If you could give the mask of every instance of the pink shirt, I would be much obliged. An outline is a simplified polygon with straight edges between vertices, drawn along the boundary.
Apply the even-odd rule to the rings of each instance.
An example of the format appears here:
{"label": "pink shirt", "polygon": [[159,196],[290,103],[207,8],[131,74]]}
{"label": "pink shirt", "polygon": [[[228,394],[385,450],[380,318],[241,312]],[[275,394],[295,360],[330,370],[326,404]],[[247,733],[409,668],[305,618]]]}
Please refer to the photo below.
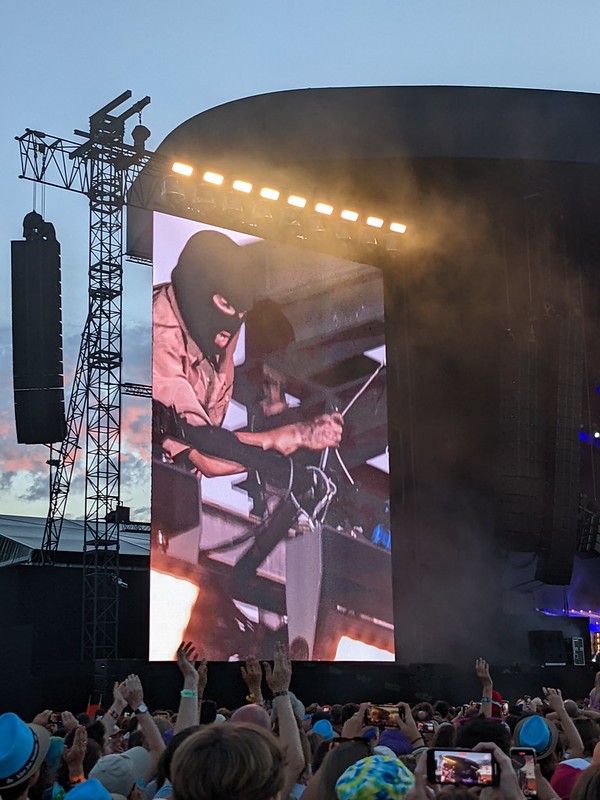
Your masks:
{"label": "pink shirt", "polygon": [[[232,395],[234,374],[233,353],[237,337],[233,337],[224,356],[219,358],[218,366],[203,355],[189,335],[178,310],[171,283],[155,286],[153,293],[153,398],[169,407],[173,407],[184,420],[193,425],[221,425]],[[163,445],[165,452],[172,457],[190,449],[185,445],[168,438]]]}

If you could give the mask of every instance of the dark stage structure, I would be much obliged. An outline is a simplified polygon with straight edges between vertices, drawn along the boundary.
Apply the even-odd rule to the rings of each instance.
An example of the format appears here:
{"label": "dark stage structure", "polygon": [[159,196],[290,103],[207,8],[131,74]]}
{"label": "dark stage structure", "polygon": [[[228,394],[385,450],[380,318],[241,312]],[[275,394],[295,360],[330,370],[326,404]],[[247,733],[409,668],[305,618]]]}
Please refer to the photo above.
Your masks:
{"label": "dark stage structure", "polygon": [[[151,265],[154,211],[221,226],[303,249],[373,265],[381,270],[384,287],[392,567],[396,665],[299,664],[298,681],[327,686],[341,700],[333,685],[368,686],[370,699],[399,691],[414,699],[430,684],[434,695],[468,692],[462,667],[483,654],[502,670],[507,686],[547,657],[530,649],[530,631],[559,631],[563,640],[581,637],[587,624],[569,614],[600,609],[600,575],[597,492],[600,363],[599,302],[600,101],[596,95],[530,90],[454,87],[377,87],[291,91],[245,99],[199,114],[173,131],[154,154],[122,144],[124,118],[112,114],[111,104],[90,119],[89,145],[64,151],[76,162],[99,147],[105,172],[77,189],[91,198],[105,194],[105,202],[92,211],[92,243],[105,230],[90,262],[90,276],[120,275],[121,233],[104,215],[128,209],[126,255]],[[103,631],[85,639],[99,618],[83,623],[87,675],[105,683],[119,670],[118,657],[146,658],[146,651],[120,651],[116,581],[121,526],[118,461],[118,397],[123,388],[116,359],[91,360],[93,338],[84,339],[80,372],[100,376],[92,405],[109,427],[88,452],[88,464],[110,463],[100,501],[90,488],[83,565],[87,580],[84,603],[101,597],[109,612],[102,616]],[[100,318],[120,345],[120,287],[91,284],[90,331]],[[585,668],[565,666],[550,674],[531,671],[531,681],[569,685],[574,695],[588,691],[590,648]],[[41,561],[58,550],[60,509],[54,494]],[[281,189],[281,199],[231,191],[234,179]],[[376,601],[377,586],[358,577],[353,597]],[[145,666],[148,681],[173,673],[173,665]],[[33,131],[20,137],[22,153],[44,145]],[[327,623],[335,634],[346,624],[336,609],[327,609]],[[25,156],[22,176],[51,183],[45,171],[36,174]],[[173,162],[194,167],[192,176],[172,171]],[[309,198],[305,208],[285,202],[288,196]],[[234,665],[215,665],[213,675],[229,675]],[[317,203],[329,204],[333,213],[314,213]],[[35,576],[40,567],[10,567]],[[206,172],[222,176],[223,186],[207,179]],[[341,209],[352,209],[359,219],[340,216]],[[93,384],[82,384],[88,403]],[[361,223],[370,215],[382,225]],[[157,700],[166,703],[156,680]],[[64,458],[57,475],[72,463]]]}

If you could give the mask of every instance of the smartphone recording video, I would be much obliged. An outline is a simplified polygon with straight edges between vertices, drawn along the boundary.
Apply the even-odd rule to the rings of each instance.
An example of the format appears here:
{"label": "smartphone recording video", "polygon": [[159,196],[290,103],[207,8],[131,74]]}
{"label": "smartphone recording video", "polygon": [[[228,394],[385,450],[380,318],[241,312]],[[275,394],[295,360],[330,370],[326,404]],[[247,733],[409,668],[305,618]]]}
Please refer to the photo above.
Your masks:
{"label": "smartphone recording video", "polygon": [[400,710],[397,706],[391,705],[374,705],[367,708],[365,720],[367,724],[383,728],[395,728],[399,727],[398,721],[400,716]]}
{"label": "smartphone recording video", "polygon": [[495,786],[499,784],[499,773],[497,763],[490,752],[476,752],[468,750],[430,749],[427,752],[427,776],[429,782],[442,785]]}
{"label": "smartphone recording video", "polygon": [[536,762],[535,755],[535,750],[532,748],[511,748],[510,753],[511,760],[518,779],[520,789],[526,798],[537,798],[537,788],[535,772],[535,766]]}

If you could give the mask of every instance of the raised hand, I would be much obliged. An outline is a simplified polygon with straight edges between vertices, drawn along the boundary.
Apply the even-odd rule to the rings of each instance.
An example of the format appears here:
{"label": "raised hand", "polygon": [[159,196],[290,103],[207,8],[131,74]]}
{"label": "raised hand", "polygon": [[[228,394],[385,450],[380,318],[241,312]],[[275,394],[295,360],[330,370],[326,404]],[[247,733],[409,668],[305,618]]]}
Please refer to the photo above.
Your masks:
{"label": "raised hand", "polygon": [[551,710],[558,713],[564,709],[564,703],[561,691],[562,690],[548,687],[543,687],[543,692]]}
{"label": "raised hand", "polygon": [[86,728],[82,725],[78,725],[75,730],[72,747],[65,747],[63,756],[68,768],[69,776],[79,776],[83,774],[83,763],[87,747],[88,737]]}
{"label": "raised hand", "polygon": [[139,676],[131,673],[121,685],[119,688],[123,696],[132,709],[138,708],[143,702],[144,697],[143,692],[143,688]]}
{"label": "raised hand", "polygon": [[477,676],[481,682],[483,687],[489,687],[493,685],[488,662],[481,658],[477,658],[475,664],[475,670]]}
{"label": "raised hand", "polygon": [[273,669],[268,662],[263,662],[263,666],[265,673],[266,682],[273,694],[283,691],[288,691],[291,680],[292,672],[292,667],[286,647],[281,643],[276,643],[274,650],[274,664]]}
{"label": "raised hand", "polygon": [[256,699],[261,696],[261,686],[263,673],[259,662],[254,656],[250,656],[246,659],[245,666],[241,666],[241,671],[242,677],[248,689],[249,695],[253,695]]}
{"label": "raised hand", "polygon": [[74,716],[70,711],[62,711],[61,716],[62,726],[69,732],[76,729],[78,726],[77,720]]}

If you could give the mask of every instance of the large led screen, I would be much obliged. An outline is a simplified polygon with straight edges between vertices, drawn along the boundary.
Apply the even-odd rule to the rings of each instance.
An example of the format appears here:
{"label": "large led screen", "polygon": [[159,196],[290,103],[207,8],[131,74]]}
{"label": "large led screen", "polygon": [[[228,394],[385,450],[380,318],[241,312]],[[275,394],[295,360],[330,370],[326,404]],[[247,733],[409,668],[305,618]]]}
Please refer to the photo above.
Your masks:
{"label": "large led screen", "polygon": [[253,655],[269,657],[277,640],[289,645],[293,659],[386,661],[394,658],[383,291],[381,273],[372,267],[158,213],[154,216],[153,367],[153,447],[150,659],[172,660],[180,640],[192,640],[209,660],[233,661]]}

